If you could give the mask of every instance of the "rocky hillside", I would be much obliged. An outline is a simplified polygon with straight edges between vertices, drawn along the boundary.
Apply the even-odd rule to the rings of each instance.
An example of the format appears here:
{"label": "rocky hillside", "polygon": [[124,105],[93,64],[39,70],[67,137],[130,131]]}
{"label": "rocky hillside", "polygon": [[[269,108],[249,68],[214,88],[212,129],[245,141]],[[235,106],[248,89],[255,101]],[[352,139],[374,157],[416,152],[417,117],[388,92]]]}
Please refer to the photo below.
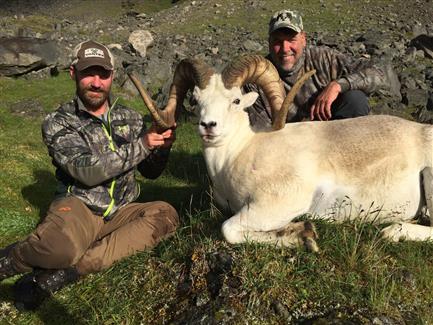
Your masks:
{"label": "rocky hillside", "polygon": [[[267,22],[274,11],[286,8],[294,8],[301,12],[310,43],[329,46],[353,55],[372,59],[388,66],[392,78],[392,92],[376,94],[372,100],[375,113],[390,113],[427,122],[433,121],[433,95],[431,91],[433,82],[433,0],[401,1],[372,1],[332,0],[328,1],[242,0],[145,1],[131,0],[95,1],[75,0],[66,2],[58,0],[37,1],[27,0],[8,1],[0,0],[0,74],[45,77],[68,67],[70,51],[78,42],[90,38],[109,44],[117,60],[117,82],[128,92],[134,92],[134,88],[126,77],[124,71],[126,67],[137,70],[146,86],[164,94],[176,63],[186,57],[199,57],[219,68],[241,53],[267,53]],[[158,96],[161,102],[165,96]]]}

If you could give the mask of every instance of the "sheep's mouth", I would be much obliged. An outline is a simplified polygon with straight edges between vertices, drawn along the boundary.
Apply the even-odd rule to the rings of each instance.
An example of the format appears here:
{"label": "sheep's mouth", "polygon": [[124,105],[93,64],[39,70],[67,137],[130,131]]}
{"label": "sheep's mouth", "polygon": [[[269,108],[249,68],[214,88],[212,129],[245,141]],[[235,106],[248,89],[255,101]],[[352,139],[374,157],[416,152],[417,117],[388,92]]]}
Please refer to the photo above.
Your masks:
{"label": "sheep's mouth", "polygon": [[211,133],[207,133],[207,132],[205,133],[201,133],[200,136],[203,142],[206,143],[210,144],[215,142],[219,138],[219,134]]}
{"label": "sheep's mouth", "polygon": [[201,136],[202,140],[205,142],[212,142],[216,137],[217,139],[217,135],[208,134],[204,134],[202,135]]}

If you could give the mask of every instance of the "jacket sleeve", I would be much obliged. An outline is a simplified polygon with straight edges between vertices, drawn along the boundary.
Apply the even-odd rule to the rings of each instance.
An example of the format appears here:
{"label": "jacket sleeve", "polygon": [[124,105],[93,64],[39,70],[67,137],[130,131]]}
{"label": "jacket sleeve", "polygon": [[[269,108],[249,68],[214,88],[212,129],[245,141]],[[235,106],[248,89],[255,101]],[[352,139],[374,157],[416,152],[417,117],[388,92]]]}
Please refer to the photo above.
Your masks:
{"label": "jacket sleeve", "polygon": [[47,145],[49,153],[53,160],[55,166],[61,168],[76,180],[85,185],[91,187],[100,184],[117,176],[135,167],[151,153],[144,145],[141,137],[137,136],[134,140],[129,143],[125,143],[115,149],[115,151],[105,150],[101,154],[101,150],[96,151],[92,147],[96,144],[90,144],[81,136],[78,130],[63,122],[55,120],[50,115],[44,122],[42,126],[43,142]]}
{"label": "jacket sleeve", "polygon": [[[379,65],[375,64],[370,60],[362,59],[356,59],[351,56],[343,54],[335,50],[330,49],[326,55],[327,58],[325,62],[321,60],[322,64],[328,64],[330,68],[330,74],[331,80],[336,80],[342,88],[343,92],[350,90],[360,90],[367,94],[374,92],[380,89],[388,89],[388,82],[384,68]],[[322,69],[326,69],[326,67],[318,67]]]}
{"label": "jacket sleeve", "polygon": [[155,179],[161,175],[167,164],[170,151],[170,149],[156,149],[151,152],[143,161],[138,164],[137,168],[140,173],[145,177],[149,179]]}

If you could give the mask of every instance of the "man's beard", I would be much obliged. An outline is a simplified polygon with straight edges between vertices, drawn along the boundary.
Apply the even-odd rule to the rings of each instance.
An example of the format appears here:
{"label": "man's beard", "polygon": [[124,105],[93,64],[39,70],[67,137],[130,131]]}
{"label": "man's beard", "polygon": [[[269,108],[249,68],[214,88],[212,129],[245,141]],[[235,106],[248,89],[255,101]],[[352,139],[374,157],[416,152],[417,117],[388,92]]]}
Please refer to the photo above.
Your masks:
{"label": "man's beard", "polygon": [[[95,110],[99,108],[105,103],[109,96],[109,90],[97,89],[96,90],[90,87],[86,87],[88,88],[78,88],[77,93],[79,97],[83,103],[86,108],[91,110],[95,108]],[[101,95],[97,97],[93,96],[91,96],[97,93]]]}

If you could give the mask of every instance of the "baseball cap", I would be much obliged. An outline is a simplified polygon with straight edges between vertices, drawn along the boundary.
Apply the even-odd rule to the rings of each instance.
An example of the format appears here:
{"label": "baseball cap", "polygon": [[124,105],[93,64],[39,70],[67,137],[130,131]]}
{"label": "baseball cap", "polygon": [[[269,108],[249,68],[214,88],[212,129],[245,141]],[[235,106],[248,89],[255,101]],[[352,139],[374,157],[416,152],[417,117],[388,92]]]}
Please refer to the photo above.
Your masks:
{"label": "baseball cap", "polygon": [[71,64],[79,71],[81,71],[91,66],[100,66],[107,70],[114,70],[114,60],[112,55],[107,47],[97,42],[91,40],[87,40],[89,41],[82,42],[76,46],[73,52],[73,60]]}
{"label": "baseball cap", "polygon": [[275,13],[272,17],[269,23],[269,35],[276,30],[282,28],[288,28],[293,30],[299,33],[303,30],[303,25],[302,18],[298,12],[290,10],[282,10]]}

